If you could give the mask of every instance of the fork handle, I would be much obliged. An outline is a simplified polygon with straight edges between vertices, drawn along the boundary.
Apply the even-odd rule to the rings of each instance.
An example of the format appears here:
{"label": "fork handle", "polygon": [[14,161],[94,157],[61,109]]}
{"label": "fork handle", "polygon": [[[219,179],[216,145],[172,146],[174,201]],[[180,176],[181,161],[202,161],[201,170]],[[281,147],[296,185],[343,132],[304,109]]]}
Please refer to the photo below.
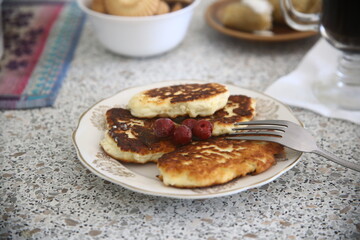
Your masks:
{"label": "fork handle", "polygon": [[360,165],[358,164],[353,163],[335,156],[334,154],[322,149],[318,148],[318,149],[312,152],[320,155],[330,160],[343,166],[359,172],[360,172]]}

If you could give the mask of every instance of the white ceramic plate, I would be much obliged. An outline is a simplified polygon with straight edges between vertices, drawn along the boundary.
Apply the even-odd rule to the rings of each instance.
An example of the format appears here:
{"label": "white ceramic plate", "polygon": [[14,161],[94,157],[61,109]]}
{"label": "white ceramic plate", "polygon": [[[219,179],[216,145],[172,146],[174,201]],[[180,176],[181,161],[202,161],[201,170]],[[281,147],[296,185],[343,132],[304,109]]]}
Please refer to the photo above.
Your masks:
{"label": "white ceramic plate", "polygon": [[[268,170],[263,173],[256,175],[251,175],[234,180],[226,184],[212,187],[192,189],[180,189],[166,186],[156,177],[159,173],[154,163],[150,163],[143,165],[129,164],[125,164],[111,158],[104,153],[100,147],[99,143],[103,136],[105,131],[105,119],[104,115],[107,110],[113,107],[126,107],[129,100],[135,93],[148,89],[178,84],[189,83],[205,83],[200,81],[172,81],[168,82],[162,82],[123,90],[115,95],[101,101],[90,108],[82,114],[79,120],[77,128],[73,134],[73,141],[76,148],[78,157],[82,164],[99,177],[134,191],[146,194],[160,196],[175,198],[192,199],[197,199],[217,197],[233,194],[252,188],[261,186],[272,181],[293,167],[299,160],[302,154],[286,148],[286,155],[283,159],[278,159],[277,164],[273,166]],[[268,96],[261,93],[227,84],[231,94],[241,94],[249,96],[257,100],[257,115],[256,119],[282,119],[292,121],[296,123],[301,124],[288,107]]]}

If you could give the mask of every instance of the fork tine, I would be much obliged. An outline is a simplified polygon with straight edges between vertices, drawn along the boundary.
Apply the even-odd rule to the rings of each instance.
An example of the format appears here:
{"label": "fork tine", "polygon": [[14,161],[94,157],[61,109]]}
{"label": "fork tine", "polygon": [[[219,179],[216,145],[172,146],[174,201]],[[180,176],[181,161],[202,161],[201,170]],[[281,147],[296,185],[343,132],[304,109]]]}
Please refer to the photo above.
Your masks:
{"label": "fork tine", "polygon": [[235,125],[275,125],[288,126],[288,121],[280,120],[256,120],[252,121],[242,122],[235,123]]}
{"label": "fork tine", "polygon": [[242,132],[230,133],[230,135],[268,135],[276,137],[276,136],[281,137],[282,137],[284,133],[283,132],[269,131],[245,131],[247,132]]}
{"label": "fork tine", "polygon": [[282,138],[267,136],[241,136],[239,137],[228,137],[225,139],[234,140],[246,140],[263,141],[267,141],[279,143],[279,140]]}
{"label": "fork tine", "polygon": [[264,130],[262,129],[270,130],[285,131],[286,127],[281,125],[277,126],[250,126],[235,128],[231,129],[235,131],[238,130]]}

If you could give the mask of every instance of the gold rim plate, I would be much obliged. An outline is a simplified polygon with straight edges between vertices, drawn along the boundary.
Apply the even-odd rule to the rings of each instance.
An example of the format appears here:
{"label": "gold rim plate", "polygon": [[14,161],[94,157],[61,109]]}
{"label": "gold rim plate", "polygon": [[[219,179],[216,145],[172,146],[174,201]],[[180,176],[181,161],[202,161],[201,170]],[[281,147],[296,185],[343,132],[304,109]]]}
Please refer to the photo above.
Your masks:
{"label": "gold rim plate", "polygon": [[[122,163],[106,155],[101,149],[99,144],[105,132],[105,119],[104,115],[107,109],[115,107],[126,107],[130,97],[139,92],[145,90],[165,86],[189,83],[204,83],[203,81],[193,80],[183,80],[179,81],[171,81],[154,83],[149,85],[136,87],[125,89],[116,94],[97,103],[84,112],[79,119],[77,128],[73,133],[72,138],[79,159],[82,164],[93,173],[104,179],[136,192],[151,195],[174,198],[187,199],[200,199],[224,196],[233,194],[253,188],[261,186],[274,180],[293,167],[300,159],[302,153],[286,149],[286,156],[282,159],[278,159],[277,163],[269,169],[261,174],[239,178],[232,181],[226,184],[212,187],[193,189],[180,189],[166,186],[156,177],[159,173],[154,163],[139,165]],[[231,94],[241,94],[249,96],[256,99],[257,103],[257,114],[256,119],[282,119],[292,121],[299,124],[302,124],[292,113],[288,107],[274,99],[262,93],[228,84],[223,84],[227,86]]]}

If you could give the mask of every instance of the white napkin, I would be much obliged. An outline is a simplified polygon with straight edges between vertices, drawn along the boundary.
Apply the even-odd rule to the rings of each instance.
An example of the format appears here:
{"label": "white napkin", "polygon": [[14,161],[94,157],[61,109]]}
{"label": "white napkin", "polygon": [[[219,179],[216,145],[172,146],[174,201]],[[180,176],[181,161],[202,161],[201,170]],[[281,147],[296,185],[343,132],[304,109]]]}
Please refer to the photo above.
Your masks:
{"label": "white napkin", "polygon": [[287,104],[308,109],[328,117],[343,119],[359,124],[360,124],[360,111],[349,111],[328,107],[320,103],[313,94],[312,87],[314,79],[332,74],[337,65],[337,60],[341,53],[323,39],[320,39],[318,43],[308,52],[294,71],[278,80],[266,89],[265,93]]}

